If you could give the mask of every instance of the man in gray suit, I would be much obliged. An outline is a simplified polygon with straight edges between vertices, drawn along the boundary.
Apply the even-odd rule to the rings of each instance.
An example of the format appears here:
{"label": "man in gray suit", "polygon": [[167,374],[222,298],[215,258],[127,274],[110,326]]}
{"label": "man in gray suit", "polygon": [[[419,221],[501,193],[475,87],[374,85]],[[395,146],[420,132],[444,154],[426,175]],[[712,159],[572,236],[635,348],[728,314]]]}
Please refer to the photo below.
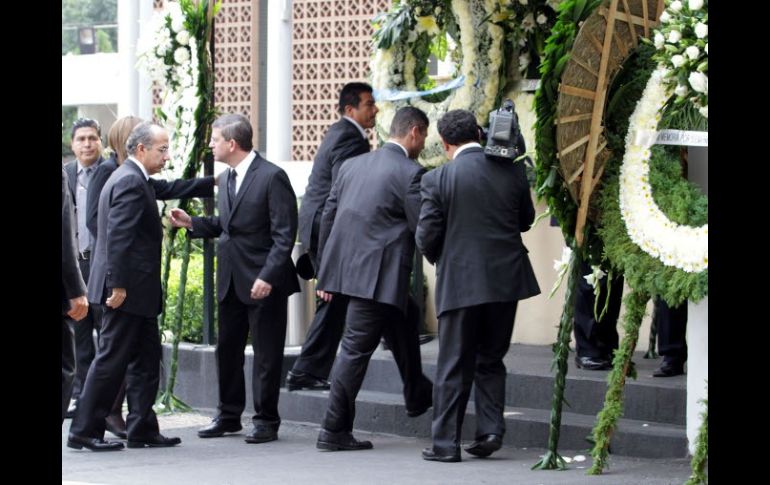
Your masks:
{"label": "man in gray suit", "polygon": [[67,187],[67,173],[62,169],[62,315],[62,396],[61,407],[63,424],[71,394],[75,371],[75,339],[67,317],[76,321],[82,320],[87,314],[89,305],[86,296],[86,287],[78,266],[77,253],[77,245],[74,228],[74,215]]}
{"label": "man in gray suit", "polygon": [[422,180],[422,204],[416,235],[417,244],[430,263],[437,263],[436,304],[439,321],[439,350],[434,396],[434,414],[432,428],[433,446],[423,450],[423,458],[430,461],[460,462],[460,444],[463,419],[471,388],[475,384],[475,401],[477,422],[476,441],[465,450],[477,456],[488,456],[501,447],[505,425],[503,415],[506,371],[502,359],[509,347],[518,300],[538,295],[540,291],[520,233],[529,230],[534,219],[534,211],[523,162],[486,156],[479,142],[479,132],[474,115],[467,110],[452,110],[438,121],[438,130],[450,162],[426,174]]}
{"label": "man in gray suit", "polygon": [[347,325],[342,338],[341,349],[332,369],[329,402],[317,443],[319,449],[334,451],[371,449],[371,442],[356,440],[352,434],[355,411],[355,400],[363,381],[368,363],[383,334],[395,341],[407,342],[414,351],[407,353],[418,361],[410,364],[413,375],[402,374],[402,380],[430,382],[422,375],[417,329],[411,329],[406,319],[409,280],[414,252],[414,232],[419,212],[419,183],[425,170],[413,160],[423,150],[429,121],[423,112],[413,107],[404,107],[397,112],[392,122],[389,141],[380,149],[348,160],[341,169],[323,211],[319,239],[320,268],[318,278],[319,297],[328,302],[340,297],[349,299],[346,321]]}
{"label": "man in gray suit", "polygon": [[278,404],[286,328],[288,296],[300,291],[295,268],[291,259],[297,228],[296,197],[285,171],[263,158],[252,147],[253,131],[247,118],[239,114],[228,114],[218,118],[212,125],[211,147],[216,160],[230,165],[228,178],[220,177],[218,208],[218,216],[192,218],[181,209],[171,209],[171,223],[178,227],[186,227],[190,237],[218,237],[217,276],[217,291],[219,306],[219,328],[216,352],[219,387],[218,414],[210,424],[198,431],[200,438],[213,438],[241,430],[240,417],[245,407],[244,350],[250,332],[254,351],[252,385],[255,413],[252,418],[253,429],[245,438],[246,443],[261,443],[276,440],[280,422]]}

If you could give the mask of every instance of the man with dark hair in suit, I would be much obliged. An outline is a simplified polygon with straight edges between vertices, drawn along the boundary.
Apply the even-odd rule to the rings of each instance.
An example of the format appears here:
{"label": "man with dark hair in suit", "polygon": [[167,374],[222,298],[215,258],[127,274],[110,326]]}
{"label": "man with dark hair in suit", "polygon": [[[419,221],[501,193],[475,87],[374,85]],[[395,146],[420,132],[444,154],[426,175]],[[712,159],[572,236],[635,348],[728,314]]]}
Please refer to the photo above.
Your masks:
{"label": "man with dark hair in suit", "polygon": [[[76,223],[73,227],[75,234],[78,263],[84,282],[88,283],[90,271],[90,263],[93,241],[87,228],[88,189],[97,169],[103,163],[100,126],[97,121],[87,118],[80,118],[74,122],[71,132],[71,147],[76,159],[63,166],[68,178],[69,193]],[[93,330],[98,329],[101,318],[101,312],[99,306],[90,306],[85,318],[78,322],[70,321],[75,337],[75,350],[76,360],[75,375],[72,391],[72,400],[67,411],[67,418],[73,417],[78,405],[79,397],[90,365],[95,355],[95,348],[93,340]]]}
{"label": "man with dark hair in suit", "polygon": [[428,383],[421,388],[427,394],[433,387],[422,374],[417,329],[411,327],[406,318],[410,276],[414,251],[414,232],[419,211],[419,183],[425,170],[414,160],[424,147],[429,122],[427,116],[417,108],[405,107],[397,112],[392,122],[389,141],[377,151],[349,159],[341,169],[324,208],[319,235],[319,263],[318,294],[327,303],[341,297],[349,300],[341,349],[332,369],[329,402],[317,443],[319,449],[334,451],[371,449],[371,442],[356,440],[352,434],[355,412],[355,400],[363,381],[368,363],[382,336],[386,335],[411,358],[409,375],[400,368],[403,381]]}
{"label": "man with dark hair in suit", "polygon": [[255,413],[252,418],[253,430],[245,437],[246,443],[261,443],[276,440],[280,422],[278,404],[286,329],[288,296],[300,290],[291,254],[297,232],[297,213],[296,198],[286,173],[252,149],[252,129],[247,118],[239,113],[220,116],[212,125],[211,146],[215,160],[226,163],[231,167],[226,179],[222,177],[219,186],[218,216],[192,218],[181,209],[171,209],[171,222],[177,227],[186,227],[190,237],[218,237],[217,288],[219,307],[219,330],[216,350],[219,396],[218,414],[210,424],[198,431],[200,438],[219,437],[242,429],[240,419],[245,406],[244,351],[250,332],[254,351],[252,385]]}
{"label": "man with dark hair in suit", "polygon": [[530,229],[535,214],[523,162],[486,156],[480,144],[475,116],[467,110],[452,110],[438,121],[438,130],[450,162],[423,176],[421,189],[422,203],[416,235],[417,245],[429,262],[437,264],[436,305],[439,322],[439,350],[434,397],[434,411],[432,429],[433,446],[422,450],[423,458],[430,461],[460,462],[461,429],[471,388],[475,383],[476,441],[465,450],[473,455],[486,457],[501,447],[505,424],[503,416],[506,372],[502,359],[509,348],[518,300],[538,295],[540,291],[520,233]]}
{"label": "man with dark hair in suit", "polygon": [[[94,451],[121,450],[123,443],[104,441],[105,419],[111,409],[124,377],[126,378],[129,413],[127,419],[127,443],[130,448],[175,446],[182,441],[178,438],[167,438],[160,434],[157,418],[152,408],[158,391],[161,350],[157,319],[162,307],[160,278],[162,229],[154,188],[148,177],[161,171],[169,157],[168,133],[160,126],[146,122],[136,126],[129,136],[126,145],[129,158],[112,175],[101,190],[98,212],[98,233],[91,275],[88,284],[89,302],[104,305],[99,349],[88,373],[77,411],[71,426],[67,446],[78,449],[85,447]],[[171,182],[170,192],[175,192],[174,186],[192,186],[213,189],[213,179]]]}
{"label": "man with dark hair in suit", "polygon": [[[299,240],[307,251],[304,257],[306,267],[309,258],[315,274],[318,270],[318,235],[321,216],[330,191],[344,162],[352,157],[369,152],[370,146],[364,128],[373,128],[378,110],[372,95],[372,87],[366,83],[353,82],[345,85],[340,94],[338,110],[342,118],[329,128],[316,154],[306,190],[301,203],[299,214]],[[300,354],[286,378],[287,388],[291,391],[297,389],[324,390],[329,388],[328,378],[344,328],[347,299],[339,298],[329,302],[320,301],[317,307]],[[302,269],[302,262],[298,260],[298,266]]]}
{"label": "man with dark hair in suit", "polygon": [[77,257],[77,245],[74,228],[74,215],[68,190],[67,173],[62,168],[62,312],[62,396],[61,407],[63,424],[65,418],[72,390],[72,386],[75,372],[75,339],[67,317],[75,321],[82,320],[87,314],[89,305],[86,296],[86,287],[79,269]]}

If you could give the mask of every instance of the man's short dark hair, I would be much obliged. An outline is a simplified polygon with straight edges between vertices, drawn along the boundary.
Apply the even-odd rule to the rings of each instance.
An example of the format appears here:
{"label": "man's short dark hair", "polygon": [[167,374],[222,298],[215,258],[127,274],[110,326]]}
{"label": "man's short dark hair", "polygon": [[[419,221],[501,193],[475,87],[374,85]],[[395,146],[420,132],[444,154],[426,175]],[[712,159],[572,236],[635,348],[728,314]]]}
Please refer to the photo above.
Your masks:
{"label": "man's short dark hair", "polygon": [[71,132],[71,140],[74,140],[75,134],[78,129],[88,127],[96,129],[98,137],[101,137],[100,127],[99,123],[95,120],[88,118],[78,118],[73,124]]}
{"label": "man's short dark hair", "polygon": [[252,143],[253,131],[248,118],[241,114],[226,114],[216,119],[211,127],[219,129],[222,136],[226,141],[234,140],[242,150],[248,151],[252,150],[253,145]]}
{"label": "man's short dark hair", "polygon": [[357,108],[361,100],[359,95],[364,92],[372,93],[373,89],[369,84],[358,82],[353,82],[344,85],[340,93],[338,112],[342,115],[345,111],[345,107],[349,105],[355,108]]}
{"label": "man's short dark hair", "polygon": [[408,134],[413,126],[418,126],[422,132],[423,129],[427,130],[429,124],[429,120],[426,114],[421,110],[417,108],[408,106],[399,109],[396,113],[391,123],[389,134],[390,138],[400,138]]}
{"label": "man's short dark hair", "polygon": [[447,112],[438,122],[436,126],[441,137],[447,144],[454,145],[461,145],[466,143],[479,141],[479,132],[475,116],[468,110],[458,109]]}

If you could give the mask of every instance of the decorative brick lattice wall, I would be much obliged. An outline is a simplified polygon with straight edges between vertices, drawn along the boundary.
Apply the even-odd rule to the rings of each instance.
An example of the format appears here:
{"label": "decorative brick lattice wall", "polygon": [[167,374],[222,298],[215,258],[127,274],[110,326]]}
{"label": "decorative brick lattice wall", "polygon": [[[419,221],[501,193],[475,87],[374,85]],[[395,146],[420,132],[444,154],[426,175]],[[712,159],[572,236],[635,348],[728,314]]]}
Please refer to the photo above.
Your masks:
{"label": "decorative brick lattice wall", "polygon": [[259,96],[257,86],[257,65],[258,53],[255,39],[258,39],[257,23],[259,0],[225,0],[216,18],[214,32],[215,92],[215,105],[221,113],[241,113],[249,118],[256,134],[257,130]]}
{"label": "decorative brick lattice wall", "polygon": [[[328,126],[338,119],[337,106],[339,91],[345,83],[355,81],[368,82],[372,31],[371,20],[376,14],[389,8],[391,0],[293,0],[292,67],[292,160],[312,160]],[[376,138],[372,135],[373,145]]]}

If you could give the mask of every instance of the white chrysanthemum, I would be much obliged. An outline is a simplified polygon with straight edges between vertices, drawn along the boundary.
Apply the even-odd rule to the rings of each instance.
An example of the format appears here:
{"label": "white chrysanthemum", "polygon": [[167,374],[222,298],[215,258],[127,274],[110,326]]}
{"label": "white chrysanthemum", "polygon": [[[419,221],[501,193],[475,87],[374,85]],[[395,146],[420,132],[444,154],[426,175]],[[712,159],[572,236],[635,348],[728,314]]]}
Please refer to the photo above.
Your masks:
{"label": "white chrysanthemum", "polygon": [[187,48],[183,47],[178,47],[174,52],[174,59],[176,63],[181,64],[186,62],[190,60],[190,53]]}
{"label": "white chrysanthemum", "polygon": [[188,31],[187,30],[183,30],[178,33],[177,32],[176,38],[177,42],[182,45],[188,45],[190,39],[190,35]]}
{"label": "white chrysanthemum", "polygon": [[547,21],[547,16],[542,13],[537,16],[536,21],[539,24],[545,24]]}
{"label": "white chrysanthemum", "polygon": [[708,34],[708,28],[707,24],[700,22],[695,25],[695,26],[694,30],[697,38],[701,39],[705,38]]}

